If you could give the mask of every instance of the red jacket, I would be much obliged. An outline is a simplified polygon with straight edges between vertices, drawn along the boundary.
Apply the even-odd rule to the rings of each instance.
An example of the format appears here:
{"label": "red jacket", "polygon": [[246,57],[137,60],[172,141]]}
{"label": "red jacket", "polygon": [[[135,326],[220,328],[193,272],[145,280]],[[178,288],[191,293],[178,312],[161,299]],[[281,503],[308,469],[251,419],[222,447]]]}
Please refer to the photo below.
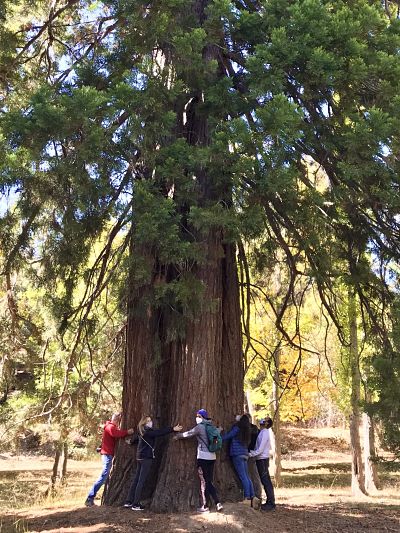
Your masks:
{"label": "red jacket", "polygon": [[106,455],[114,455],[116,439],[125,437],[128,435],[128,431],[119,429],[116,424],[110,421],[107,421],[104,428],[103,433],[101,447],[101,454]]}

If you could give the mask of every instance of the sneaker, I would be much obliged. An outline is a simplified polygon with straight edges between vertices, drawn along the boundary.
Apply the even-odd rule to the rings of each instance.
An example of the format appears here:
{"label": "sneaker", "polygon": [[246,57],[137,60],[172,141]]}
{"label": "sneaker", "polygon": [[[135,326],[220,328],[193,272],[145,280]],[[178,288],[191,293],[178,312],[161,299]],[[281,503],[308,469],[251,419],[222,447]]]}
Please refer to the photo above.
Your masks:
{"label": "sneaker", "polygon": [[85,506],[90,507],[95,505],[94,502],[95,501],[91,498],[87,498],[85,502]]}
{"label": "sneaker", "polygon": [[208,512],[209,512],[209,508],[203,505],[204,506],[202,506],[198,508],[197,507],[197,512],[201,513]]}
{"label": "sneaker", "polygon": [[275,511],[276,509],[276,505],[274,504],[266,503],[261,505],[261,510],[264,511]]}
{"label": "sneaker", "polygon": [[223,509],[223,505],[221,503],[217,503],[216,506],[216,510],[218,511],[222,511]]}
{"label": "sneaker", "polygon": [[251,501],[251,505],[253,509],[258,510],[259,510],[261,505],[261,501],[258,497],[254,496]]}
{"label": "sneaker", "polygon": [[131,508],[132,510],[137,511],[143,511],[144,509],[144,507],[140,504],[138,505],[133,505]]}
{"label": "sneaker", "polygon": [[126,503],[122,505],[124,506],[122,507],[126,508],[130,508],[132,507],[132,503]]}

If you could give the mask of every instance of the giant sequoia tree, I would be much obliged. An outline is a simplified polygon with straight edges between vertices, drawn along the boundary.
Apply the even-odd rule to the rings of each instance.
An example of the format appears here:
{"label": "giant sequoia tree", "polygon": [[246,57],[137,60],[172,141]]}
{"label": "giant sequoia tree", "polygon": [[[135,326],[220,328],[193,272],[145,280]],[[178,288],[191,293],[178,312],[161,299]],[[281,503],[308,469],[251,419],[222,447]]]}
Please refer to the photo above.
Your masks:
{"label": "giant sequoia tree", "polygon": [[[3,2],[5,15],[1,36],[3,114],[1,121],[1,188],[11,196],[10,206],[2,211],[3,273],[7,277],[23,263],[30,263],[33,279],[48,289],[48,300],[60,323],[60,336],[78,316],[82,325],[71,348],[64,384],[65,391],[78,363],[80,342],[94,302],[108,286],[117,287],[127,316],[123,406],[126,424],[134,424],[146,411],[161,424],[176,422],[191,426],[197,408],[204,407],[225,427],[243,404],[243,376],[240,311],[235,246],[239,239],[261,239],[263,254],[272,258],[277,247],[285,257],[290,271],[288,293],[275,320],[279,329],[299,275],[312,279],[330,316],[341,330],[334,280],[343,276],[359,297],[366,328],[379,338],[379,349],[397,358],[388,333],[386,309],[390,299],[385,272],[399,256],[398,190],[399,58],[400,31],[398,21],[388,19],[380,1],[278,0],[166,0],[150,2],[53,0],[50,4],[37,2],[37,12],[24,11],[25,2]],[[193,476],[195,444],[166,442],[160,452],[152,502],[153,509],[185,509],[197,503],[197,483]],[[131,473],[131,452],[121,446],[106,497],[107,504],[121,501]],[[237,487],[225,460],[216,469],[224,479],[225,497],[236,495]],[[92,245],[104,234],[107,241],[90,269],[85,267]],[[347,263],[338,242],[357,242],[357,251]],[[315,162],[326,178],[322,186],[309,171],[309,161]],[[86,279],[86,291],[75,293],[80,278]],[[372,251],[378,267],[365,259],[365,250]],[[64,290],[53,290],[60,279]],[[38,231],[47,238],[34,240]]]}

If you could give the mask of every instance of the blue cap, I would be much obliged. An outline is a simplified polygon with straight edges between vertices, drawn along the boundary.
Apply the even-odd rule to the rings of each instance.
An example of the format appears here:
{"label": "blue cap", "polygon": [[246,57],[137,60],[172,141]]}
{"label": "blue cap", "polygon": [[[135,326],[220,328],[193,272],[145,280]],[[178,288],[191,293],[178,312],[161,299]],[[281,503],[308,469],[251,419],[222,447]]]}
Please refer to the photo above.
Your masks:
{"label": "blue cap", "polygon": [[207,419],[209,418],[208,413],[205,409],[201,409],[199,410],[198,410],[196,414],[198,414],[204,418]]}

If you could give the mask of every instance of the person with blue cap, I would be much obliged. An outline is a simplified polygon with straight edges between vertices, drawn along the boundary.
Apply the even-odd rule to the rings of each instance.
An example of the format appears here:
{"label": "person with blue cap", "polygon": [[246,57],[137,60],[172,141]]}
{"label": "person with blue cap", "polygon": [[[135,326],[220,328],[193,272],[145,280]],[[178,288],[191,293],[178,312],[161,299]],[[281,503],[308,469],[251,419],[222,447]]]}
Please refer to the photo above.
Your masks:
{"label": "person with blue cap", "polygon": [[254,450],[250,451],[250,457],[255,457],[257,469],[267,497],[266,503],[260,506],[262,511],[272,511],[276,509],[274,489],[269,472],[269,466],[270,450],[271,446],[270,441],[270,429],[273,423],[271,418],[268,417],[260,420],[260,431],[256,441],[256,445]]}
{"label": "person with blue cap", "polygon": [[210,451],[208,446],[209,441],[206,428],[206,424],[211,424],[211,420],[206,409],[199,409],[196,413],[196,426],[189,430],[178,434],[173,439],[182,439],[196,437],[198,442],[197,451],[197,471],[199,476],[200,482],[201,505],[197,510],[200,512],[208,512],[209,508],[206,501],[211,497],[215,504],[217,511],[221,511],[223,507],[220,501],[215,487],[213,483],[214,467],[216,459],[216,453]]}

